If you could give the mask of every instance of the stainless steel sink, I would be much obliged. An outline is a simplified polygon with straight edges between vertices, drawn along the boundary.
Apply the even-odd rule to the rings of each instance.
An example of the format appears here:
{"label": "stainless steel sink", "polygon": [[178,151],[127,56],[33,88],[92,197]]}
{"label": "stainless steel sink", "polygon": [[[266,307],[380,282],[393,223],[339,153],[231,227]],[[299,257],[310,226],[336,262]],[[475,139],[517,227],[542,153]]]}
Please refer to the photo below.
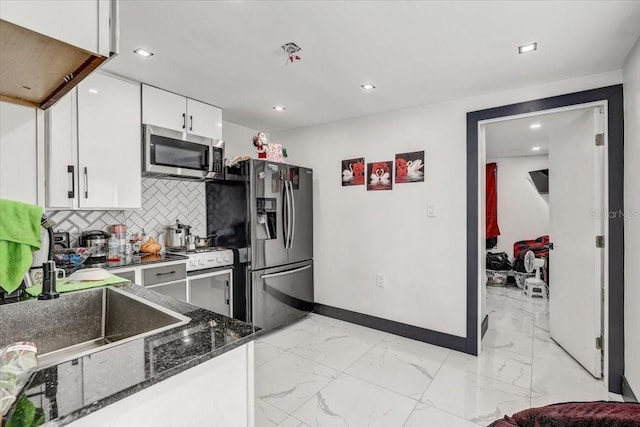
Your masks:
{"label": "stainless steel sink", "polygon": [[126,342],[166,330],[188,323],[191,319],[117,288],[107,287],[62,294],[59,299],[46,301],[32,300],[0,306],[0,347],[18,341],[28,341],[35,342],[38,348],[38,366],[43,367],[52,365]]}

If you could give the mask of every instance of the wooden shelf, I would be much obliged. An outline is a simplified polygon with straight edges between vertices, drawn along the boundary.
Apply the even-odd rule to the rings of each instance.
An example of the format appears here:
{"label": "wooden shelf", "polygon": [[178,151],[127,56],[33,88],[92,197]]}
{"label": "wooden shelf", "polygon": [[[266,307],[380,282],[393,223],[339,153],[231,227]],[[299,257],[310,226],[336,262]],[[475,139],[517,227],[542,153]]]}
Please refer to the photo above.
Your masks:
{"label": "wooden shelf", "polygon": [[19,26],[4,20],[0,20],[0,100],[13,103],[45,109],[51,106],[75,86],[108,58],[89,52],[66,43]]}

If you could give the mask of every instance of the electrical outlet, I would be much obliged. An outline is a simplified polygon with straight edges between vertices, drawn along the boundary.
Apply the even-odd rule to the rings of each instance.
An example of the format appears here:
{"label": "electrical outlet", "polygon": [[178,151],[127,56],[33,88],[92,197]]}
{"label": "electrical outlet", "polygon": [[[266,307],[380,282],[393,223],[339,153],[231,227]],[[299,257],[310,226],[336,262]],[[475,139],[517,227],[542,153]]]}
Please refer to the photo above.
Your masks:
{"label": "electrical outlet", "polygon": [[379,272],[376,276],[376,283],[377,287],[384,288],[385,284],[385,278],[384,274],[380,273]]}

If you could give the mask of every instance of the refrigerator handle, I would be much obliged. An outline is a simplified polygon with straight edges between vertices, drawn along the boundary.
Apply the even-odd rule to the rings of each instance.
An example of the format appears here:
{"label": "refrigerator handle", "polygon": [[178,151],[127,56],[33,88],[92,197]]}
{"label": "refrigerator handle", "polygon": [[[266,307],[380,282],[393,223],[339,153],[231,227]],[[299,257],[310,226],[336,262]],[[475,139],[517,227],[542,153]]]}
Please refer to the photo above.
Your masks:
{"label": "refrigerator handle", "polygon": [[288,244],[287,248],[291,250],[293,239],[293,233],[294,221],[293,223],[294,215],[294,203],[293,198],[292,185],[290,181],[284,181],[287,188],[288,200],[288,207],[289,211],[288,216]]}
{"label": "refrigerator handle", "polygon": [[283,181],[284,185],[283,194],[283,208],[282,212],[283,224],[284,246],[285,249],[288,249],[289,222],[289,203],[288,192],[287,181]]}
{"label": "refrigerator handle", "polygon": [[282,272],[269,274],[265,274],[260,276],[260,279],[265,279],[279,277],[297,273],[311,268],[312,266],[313,265],[308,265],[302,267]]}
{"label": "refrigerator handle", "polygon": [[292,247],[295,235],[296,212],[295,200],[293,192],[293,184],[290,180],[289,183],[290,192],[291,206],[291,210],[292,214],[290,219],[291,225],[289,248],[291,248]]}

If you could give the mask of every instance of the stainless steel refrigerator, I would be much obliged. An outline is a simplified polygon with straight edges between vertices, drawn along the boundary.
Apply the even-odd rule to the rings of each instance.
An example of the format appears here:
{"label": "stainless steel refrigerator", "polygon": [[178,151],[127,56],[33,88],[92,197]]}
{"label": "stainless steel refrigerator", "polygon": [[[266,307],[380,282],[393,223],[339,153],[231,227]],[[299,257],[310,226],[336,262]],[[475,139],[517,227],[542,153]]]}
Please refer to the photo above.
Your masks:
{"label": "stainless steel refrigerator", "polygon": [[227,170],[226,180],[207,183],[207,224],[208,232],[216,235],[216,245],[234,248],[237,257],[234,275],[234,301],[244,302],[245,319],[262,328],[269,329],[282,325],[304,315],[313,309],[313,170],[303,167],[258,160],[250,160]]}

